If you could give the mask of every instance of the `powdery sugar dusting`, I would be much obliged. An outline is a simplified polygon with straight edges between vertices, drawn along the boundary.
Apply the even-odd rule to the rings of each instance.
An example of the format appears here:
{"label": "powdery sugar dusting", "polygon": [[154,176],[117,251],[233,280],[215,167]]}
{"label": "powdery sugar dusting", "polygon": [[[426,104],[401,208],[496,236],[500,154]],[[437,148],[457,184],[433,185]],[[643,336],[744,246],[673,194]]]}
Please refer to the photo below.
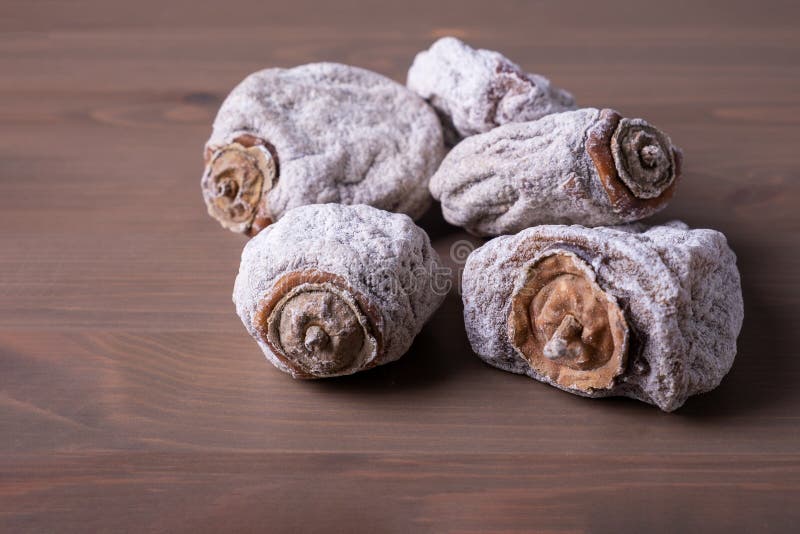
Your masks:
{"label": "powdery sugar dusting", "polygon": [[341,276],[354,289],[364,295],[382,315],[384,351],[378,363],[386,363],[396,360],[406,352],[424,324],[443,301],[445,295],[435,292],[432,277],[439,269],[440,261],[426,234],[405,215],[389,213],[363,205],[348,206],[335,204],[303,206],[290,211],[278,222],[269,226],[248,242],[244,249],[239,272],[234,286],[233,299],[238,313],[249,333],[256,339],[269,360],[285,372],[290,372],[259,338],[254,322],[259,302],[279,278],[288,272],[315,269]]}
{"label": "powdery sugar dusting", "polygon": [[497,126],[508,123],[534,120],[551,113],[576,108],[571,94],[552,85],[548,79],[538,75],[523,72],[519,66],[497,52],[472,48],[454,37],[445,37],[437,41],[427,50],[417,55],[408,73],[407,86],[427,100],[437,109],[447,129],[451,129],[450,144],[455,144],[458,138],[488,131]]}
{"label": "powdery sugar dusting", "polygon": [[586,146],[588,131],[601,121],[601,111],[594,107],[548,115],[536,121],[508,124],[465,139],[450,151],[431,180],[430,187],[433,197],[441,201],[444,218],[449,222],[460,226],[477,235],[490,236],[514,233],[528,227],[540,224],[579,224],[589,226],[610,225],[631,222],[652,214],[665,206],[666,202],[657,206],[623,210],[613,206]]}
{"label": "powdery sugar dusting", "polygon": [[[736,259],[723,234],[708,229],[690,230],[684,223],[674,222],[663,226],[634,225],[591,229],[579,226],[550,225],[530,228],[512,236],[498,237],[476,250],[468,259],[463,278],[464,315],[467,332],[474,351],[487,363],[508,371],[524,374],[559,387],[546,377],[537,375],[510,343],[507,332],[511,298],[525,264],[546,248],[564,246],[571,250],[578,248],[595,271],[599,285],[622,305],[633,336],[626,369],[610,390],[597,391],[586,396],[597,397],[623,395],[654,404],[666,411],[677,410],[689,396],[714,389],[732,366],[736,351],[736,341],[743,319],[743,305]],[[581,392],[561,387],[573,393],[585,395]]]}
{"label": "powdery sugar dusting", "polygon": [[[449,153],[432,179],[430,185],[433,196],[441,201],[445,219],[478,235],[495,235],[513,233],[536,224],[574,222],[578,219],[587,225],[620,222],[618,217],[611,212],[607,196],[598,182],[599,178],[592,162],[584,147],[587,131],[599,117],[599,109],[588,108],[548,116],[533,122],[506,124],[487,133],[466,138]],[[576,188],[585,194],[575,195]]]}
{"label": "powdery sugar dusting", "polygon": [[272,219],[279,219],[287,210],[307,204],[336,202],[346,204],[366,204],[416,217],[421,216],[431,204],[426,184],[443,157],[444,149],[440,124],[434,111],[419,97],[401,85],[379,74],[362,69],[334,63],[316,63],[289,69],[267,69],[251,74],[232,91],[220,107],[207,147],[217,148],[246,133],[263,139],[275,146],[279,164],[279,177],[275,188],[269,191],[266,199]]}

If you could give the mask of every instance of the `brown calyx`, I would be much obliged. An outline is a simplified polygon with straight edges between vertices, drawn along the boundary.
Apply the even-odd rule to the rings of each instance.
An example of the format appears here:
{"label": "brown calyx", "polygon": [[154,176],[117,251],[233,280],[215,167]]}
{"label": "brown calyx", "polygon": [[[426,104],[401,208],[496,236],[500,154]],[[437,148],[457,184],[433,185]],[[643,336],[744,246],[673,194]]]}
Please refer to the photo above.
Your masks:
{"label": "brown calyx", "polygon": [[277,357],[299,378],[316,378],[346,374],[375,365],[382,346],[380,335],[381,328],[380,315],[361,293],[354,290],[343,278],[333,274],[311,269],[288,273],[279,279],[259,304],[256,320],[259,335]]}
{"label": "brown calyx", "polygon": [[513,345],[538,374],[546,376],[562,387],[588,392],[612,388],[615,377],[624,371],[627,353],[628,328],[624,316],[615,299],[602,290],[596,282],[590,266],[571,252],[556,251],[535,261],[526,268],[522,284],[512,297],[509,325],[509,337]]}
{"label": "brown calyx", "polygon": [[274,185],[277,180],[278,170],[274,148],[265,141],[250,135],[243,135],[236,138],[230,143],[218,148],[207,148],[205,154],[205,169],[201,183],[204,198],[210,215],[219,221],[222,226],[232,231],[244,233],[253,236],[273,221],[266,205],[266,194]]}
{"label": "brown calyx", "polygon": [[614,110],[604,108],[597,123],[589,129],[586,142],[586,149],[598,172],[601,183],[616,213],[628,213],[637,217],[652,213],[662,208],[673,195],[680,176],[682,159],[681,151],[673,146],[668,136],[642,119],[626,119]]}

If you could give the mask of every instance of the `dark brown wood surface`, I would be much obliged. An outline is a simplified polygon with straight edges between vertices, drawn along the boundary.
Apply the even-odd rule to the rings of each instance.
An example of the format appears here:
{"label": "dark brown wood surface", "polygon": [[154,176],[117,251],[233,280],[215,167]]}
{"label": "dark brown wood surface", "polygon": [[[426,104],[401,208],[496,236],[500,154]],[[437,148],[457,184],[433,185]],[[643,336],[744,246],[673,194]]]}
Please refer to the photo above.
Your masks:
{"label": "dark brown wood surface", "polygon": [[[800,280],[800,20],[797,2],[481,2],[232,2],[136,2],[2,0],[0,15],[0,531],[7,532],[524,532],[581,532],[796,531],[800,516]],[[628,399],[586,400],[484,365],[472,353],[464,334],[459,296],[453,293],[401,361],[357,376],[320,382],[295,382],[269,365],[234,313],[230,295],[244,239],[220,229],[206,214],[199,192],[202,150],[217,106],[236,82],[255,69],[331,60],[367,67],[402,81],[414,54],[447,33],[501,52],[573,91],[582,104],[612,107],[662,126],[686,152],[686,175],[675,200],[657,220],[675,219],[724,231],[739,258],[747,310],[735,367],[716,391],[693,399],[673,415]],[[422,223],[445,258],[454,242],[467,237],[431,211]]]}

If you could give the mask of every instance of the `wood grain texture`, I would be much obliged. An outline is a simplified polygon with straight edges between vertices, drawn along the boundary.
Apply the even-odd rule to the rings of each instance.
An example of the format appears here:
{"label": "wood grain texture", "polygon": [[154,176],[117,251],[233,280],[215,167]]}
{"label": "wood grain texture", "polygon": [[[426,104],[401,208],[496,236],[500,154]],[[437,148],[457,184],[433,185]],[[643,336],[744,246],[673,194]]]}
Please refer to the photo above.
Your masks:
{"label": "wood grain texture", "polygon": [[[800,9],[795,2],[479,2],[234,1],[228,2],[39,2],[4,0],[0,6],[0,404],[0,532],[360,532],[495,532],[792,531],[800,520],[800,365],[795,337],[800,327],[800,177],[797,145],[800,121]],[[685,149],[686,173],[676,198],[657,221],[674,218],[725,232],[740,259],[746,311],[736,364],[718,390],[693,399],[673,415],[627,399],[586,400],[485,366],[472,354],[464,334],[459,297],[454,291],[402,361],[359,375],[320,382],[295,382],[268,365],[235,316],[230,295],[244,239],[220,229],[205,213],[199,190],[203,146],[216,108],[232,86],[253,70],[329,59],[370,68],[402,81],[414,53],[447,33],[499,51],[574,92],[580,103],[614,108],[653,121]],[[434,209],[423,221],[441,255],[449,257],[452,244],[467,236],[444,223]]]}

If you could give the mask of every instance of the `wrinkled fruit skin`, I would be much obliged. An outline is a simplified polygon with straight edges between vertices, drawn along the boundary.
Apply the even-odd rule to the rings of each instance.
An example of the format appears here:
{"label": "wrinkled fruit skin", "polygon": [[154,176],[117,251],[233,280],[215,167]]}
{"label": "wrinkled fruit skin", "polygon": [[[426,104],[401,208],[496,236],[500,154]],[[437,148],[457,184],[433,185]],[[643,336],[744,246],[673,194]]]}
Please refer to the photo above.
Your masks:
{"label": "wrinkled fruit skin", "polygon": [[[493,239],[469,255],[463,276],[464,323],[473,349],[486,363],[511,372],[523,374],[575,394],[591,397],[626,396],[655,405],[666,412],[679,408],[690,396],[715,389],[733,364],[743,317],[741,285],[735,257],[722,233],[704,229],[692,230],[680,222],[650,227],[638,224],[615,227],[589,228],[578,226],[543,225]],[[555,295],[557,305],[548,311],[545,300],[530,307],[526,327],[541,328],[532,353],[526,346],[524,337],[515,337],[514,318],[525,320],[518,297],[523,289],[532,286],[530,300],[551,298],[544,289],[565,274],[573,275],[583,268],[582,281],[568,280],[567,295]],[[574,347],[577,326],[565,316],[572,315],[583,329],[594,323],[609,333],[616,305],[628,330],[627,348],[621,341],[582,340],[592,350],[600,349],[602,357],[590,354],[583,366],[580,347]],[[581,382],[582,374],[602,367],[611,346],[625,349],[618,375],[612,368],[610,384]],[[578,259],[572,267],[561,265],[532,277],[531,270],[552,255],[572,256]],[[537,361],[552,360],[561,371],[572,368],[575,380],[570,385]],[[577,293],[598,299],[598,303],[570,300]]]}
{"label": "wrinkled fruit skin", "polygon": [[[274,180],[259,193],[257,209],[249,209],[250,225],[211,212],[225,227],[253,235],[295,207],[321,203],[364,204],[418,218],[430,207],[431,199],[426,185],[445,154],[442,131],[436,112],[418,96],[403,86],[374,72],[335,63],[315,63],[288,69],[267,69],[249,75],[225,99],[215,119],[212,134],[206,144],[206,176],[215,174],[208,166],[209,156],[245,137],[267,148],[272,155],[277,172]],[[214,189],[206,187],[204,178],[204,196],[208,199]]]}
{"label": "wrinkled fruit skin", "polygon": [[540,75],[526,73],[517,65],[497,52],[472,48],[454,37],[444,37],[435,42],[430,48],[417,55],[408,73],[407,86],[428,101],[436,110],[442,121],[449,146],[453,146],[462,138],[485,132],[503,124],[535,120],[552,113],[575,109],[575,101],[571,94],[552,85],[548,79]]}
{"label": "wrinkled fruit skin", "polygon": [[317,378],[346,375],[399,359],[409,348],[414,338],[445,297],[446,289],[439,284],[443,270],[426,234],[406,215],[390,213],[364,205],[323,204],[296,208],[255,236],[245,247],[234,289],[233,299],[238,313],[247,330],[260,346],[268,360],[281,370],[297,378]]}
{"label": "wrinkled fruit skin", "polygon": [[[579,224],[587,226],[610,225],[636,221],[663,209],[671,199],[680,174],[680,154],[666,135],[659,133],[658,141],[664,143],[660,160],[653,144],[641,145],[657,165],[647,167],[649,175],[636,177],[649,183],[647,191],[660,190],[658,197],[638,198],[620,178],[612,145],[620,133],[646,128],[657,131],[639,119],[628,121],[612,110],[587,108],[549,115],[536,121],[501,126],[487,133],[473,136],[462,141],[446,156],[430,183],[431,192],[441,203],[444,217],[449,222],[479,236],[493,236],[513,233],[538,224]],[[626,142],[617,154],[632,158],[633,147]]]}

